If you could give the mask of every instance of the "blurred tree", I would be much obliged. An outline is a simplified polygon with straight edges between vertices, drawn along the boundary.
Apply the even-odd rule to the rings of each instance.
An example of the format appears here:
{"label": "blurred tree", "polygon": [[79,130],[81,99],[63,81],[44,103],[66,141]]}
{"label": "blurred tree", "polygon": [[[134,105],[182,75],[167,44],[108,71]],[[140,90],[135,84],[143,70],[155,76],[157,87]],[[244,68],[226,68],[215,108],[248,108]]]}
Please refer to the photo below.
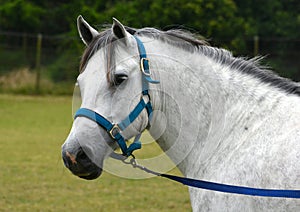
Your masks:
{"label": "blurred tree", "polygon": [[40,28],[43,25],[41,17],[45,14],[45,10],[28,1],[18,0],[2,0],[2,2],[0,5],[0,29],[5,30],[20,32],[39,32]]}
{"label": "blurred tree", "polygon": [[277,36],[293,38],[300,38],[300,0],[287,0],[283,1],[279,0],[266,0],[262,1],[258,0],[247,1],[241,0],[235,0],[238,8],[239,8],[238,15],[244,17],[249,26],[249,34],[269,37],[273,37]]}
{"label": "blurred tree", "polygon": [[238,8],[233,0],[196,0],[192,1],[188,0],[158,0],[152,1],[148,0],[144,1],[127,1],[123,0],[116,3],[109,9],[102,14],[102,21],[106,17],[111,17],[113,16],[121,19],[124,23],[134,27],[151,26],[165,29],[172,28],[184,28],[198,32],[206,37],[211,38],[220,46],[222,40],[222,46],[230,46],[235,49],[240,49],[244,47],[242,36],[246,34],[247,24],[244,20],[243,17],[238,15]]}
{"label": "blurred tree", "polygon": [[[126,25],[138,28],[149,26],[165,29],[176,28],[181,28],[202,34],[205,37],[212,40],[212,44],[231,49],[234,53],[247,55],[252,54],[252,38],[256,35],[260,35],[260,42],[267,38],[300,39],[300,0],[264,0],[266,1],[256,0],[247,1],[241,0],[127,0],[100,0],[96,1],[88,0],[78,0],[74,1],[64,0],[41,1],[39,0],[0,0],[0,31],[11,31],[32,34],[43,33],[44,37],[50,40],[42,43],[56,49],[57,54],[68,59],[80,54],[84,45],[78,42],[79,38],[77,32],[76,19],[79,14],[83,15],[95,28],[100,28],[105,24],[112,24],[112,17],[116,17]],[[56,70],[62,72],[55,75],[57,79],[65,80],[69,76],[63,60],[57,57],[57,66],[50,59],[52,71]],[[288,54],[290,50],[297,50],[298,46],[284,46],[279,48],[278,54],[283,55],[287,58],[293,58],[293,55]],[[272,43],[264,48],[278,48],[281,43],[276,44]],[[296,63],[293,70],[296,71],[298,66]],[[65,37],[74,39],[60,39]],[[34,44],[27,44],[34,46]]]}

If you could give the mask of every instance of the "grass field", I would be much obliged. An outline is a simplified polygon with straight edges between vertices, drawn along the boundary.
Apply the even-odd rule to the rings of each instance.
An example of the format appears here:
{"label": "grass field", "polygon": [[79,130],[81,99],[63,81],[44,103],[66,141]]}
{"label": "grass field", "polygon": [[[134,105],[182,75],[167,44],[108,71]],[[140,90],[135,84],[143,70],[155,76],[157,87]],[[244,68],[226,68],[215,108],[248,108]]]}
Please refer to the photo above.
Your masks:
{"label": "grass field", "polygon": [[89,181],[82,180],[74,176],[63,166],[61,158],[61,145],[66,137],[72,124],[71,111],[71,97],[43,97],[0,95],[0,211],[191,211],[187,188],[177,183],[157,177],[143,180],[131,180],[121,178],[105,173],[97,180]]}

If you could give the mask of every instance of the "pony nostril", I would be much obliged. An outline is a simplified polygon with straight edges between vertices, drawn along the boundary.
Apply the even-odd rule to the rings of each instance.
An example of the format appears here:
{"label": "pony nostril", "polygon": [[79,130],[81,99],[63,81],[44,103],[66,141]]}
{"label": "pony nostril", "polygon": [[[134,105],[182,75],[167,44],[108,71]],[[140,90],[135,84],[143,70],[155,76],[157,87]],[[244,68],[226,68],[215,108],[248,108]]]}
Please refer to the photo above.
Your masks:
{"label": "pony nostril", "polygon": [[85,152],[84,152],[82,148],[80,148],[77,153],[78,154],[73,154],[68,151],[63,151],[62,155],[63,161],[66,167],[69,168],[74,168],[79,166],[77,165],[85,165],[91,163],[91,162],[89,158]]}
{"label": "pony nostril", "polygon": [[76,164],[77,164],[77,162],[75,156],[67,151],[66,151],[62,153],[63,157],[63,161],[66,167],[68,168],[73,165]]}

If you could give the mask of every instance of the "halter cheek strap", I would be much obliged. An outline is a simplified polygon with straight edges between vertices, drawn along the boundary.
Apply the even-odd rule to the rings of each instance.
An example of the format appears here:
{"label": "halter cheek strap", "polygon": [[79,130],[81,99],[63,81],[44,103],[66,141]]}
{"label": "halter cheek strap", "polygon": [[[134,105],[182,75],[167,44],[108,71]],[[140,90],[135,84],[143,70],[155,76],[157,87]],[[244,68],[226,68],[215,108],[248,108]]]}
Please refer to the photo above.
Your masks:
{"label": "halter cheek strap", "polygon": [[[139,102],[129,115],[119,123],[115,124],[106,119],[105,117],[92,110],[85,108],[81,108],[75,113],[74,120],[78,117],[85,117],[95,122],[100,126],[106,130],[109,134],[118,144],[124,156],[130,156],[134,150],[141,148],[141,143],[139,140],[141,134],[139,134],[135,137],[134,142],[127,147],[126,142],[124,138],[121,133],[123,131],[131,124],[132,124],[137,117],[141,114],[144,109],[146,109],[148,116],[148,122],[150,123],[152,111],[153,111],[151,103],[151,99],[149,93],[149,83],[153,83],[156,84],[160,81],[156,81],[151,78],[151,73],[149,67],[149,61],[147,58],[146,51],[142,42],[135,35],[134,37],[137,43],[140,57],[140,69],[142,73],[142,87],[141,98]],[[144,96],[147,96],[149,102],[145,102]]]}

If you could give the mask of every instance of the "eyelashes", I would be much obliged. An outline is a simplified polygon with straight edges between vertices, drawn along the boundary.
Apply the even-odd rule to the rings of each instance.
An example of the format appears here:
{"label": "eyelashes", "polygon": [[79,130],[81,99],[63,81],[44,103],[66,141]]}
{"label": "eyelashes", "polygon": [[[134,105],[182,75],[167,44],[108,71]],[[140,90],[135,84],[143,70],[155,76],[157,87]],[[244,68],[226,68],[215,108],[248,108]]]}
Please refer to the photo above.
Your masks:
{"label": "eyelashes", "polygon": [[113,83],[115,86],[119,86],[120,85],[125,81],[128,79],[128,75],[124,74],[125,73],[121,73],[119,74],[115,74],[114,76]]}

